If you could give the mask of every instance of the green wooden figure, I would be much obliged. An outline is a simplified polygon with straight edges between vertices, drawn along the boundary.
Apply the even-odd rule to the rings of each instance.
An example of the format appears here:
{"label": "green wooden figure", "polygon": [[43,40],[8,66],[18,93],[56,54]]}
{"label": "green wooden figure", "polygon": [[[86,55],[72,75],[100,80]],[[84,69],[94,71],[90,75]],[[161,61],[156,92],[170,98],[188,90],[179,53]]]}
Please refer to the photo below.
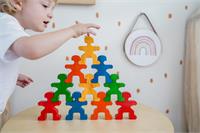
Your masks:
{"label": "green wooden figure", "polygon": [[70,91],[68,91],[69,86],[70,87],[73,87],[73,83],[66,83],[65,80],[67,77],[67,75],[62,73],[63,74],[59,74],[57,78],[61,81],[60,82],[56,82],[51,84],[51,87],[53,87],[57,88],[57,90],[54,94],[54,97],[51,99],[53,103],[54,102],[59,101],[59,96],[61,95],[65,95],[66,99],[67,103],[68,102],[72,101],[72,97]]}
{"label": "green wooden figure", "polygon": [[107,87],[111,89],[107,91],[106,96],[104,99],[104,101],[110,101],[111,99],[111,95],[115,94],[116,96],[117,94],[117,100],[119,101],[123,101],[125,100],[122,95],[122,92],[120,92],[119,88],[124,87],[125,87],[125,84],[123,83],[117,83],[118,78],[119,80],[119,75],[117,74],[112,74],[110,77],[112,81],[111,83],[104,83],[104,87]]}

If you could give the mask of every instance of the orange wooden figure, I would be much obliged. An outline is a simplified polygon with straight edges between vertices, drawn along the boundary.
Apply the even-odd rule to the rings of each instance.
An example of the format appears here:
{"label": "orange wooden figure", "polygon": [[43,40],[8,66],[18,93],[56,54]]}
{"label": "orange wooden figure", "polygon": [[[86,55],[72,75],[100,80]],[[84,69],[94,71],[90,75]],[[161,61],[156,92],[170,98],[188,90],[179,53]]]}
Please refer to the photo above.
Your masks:
{"label": "orange wooden figure", "polygon": [[72,83],[72,80],[73,76],[79,76],[80,80],[80,83],[85,83],[87,81],[84,77],[84,75],[81,71],[81,69],[83,69],[87,68],[87,66],[83,64],[79,64],[80,59],[81,60],[79,56],[77,55],[75,55],[71,58],[74,62],[74,64],[66,64],[65,67],[67,69],[71,69],[71,71],[68,75],[66,80],[64,81],[67,83]]}
{"label": "orange wooden figure", "polygon": [[98,107],[94,109],[93,113],[90,118],[92,120],[97,120],[98,118],[98,114],[103,112],[104,114],[105,112],[105,120],[111,120],[112,118],[112,114],[111,116],[110,111],[105,107],[111,105],[112,105],[112,104],[111,100],[110,102],[106,102],[102,99],[104,99],[106,95],[104,92],[100,92],[96,95],[100,98],[100,101],[92,101],[91,103],[92,105],[96,105]]}

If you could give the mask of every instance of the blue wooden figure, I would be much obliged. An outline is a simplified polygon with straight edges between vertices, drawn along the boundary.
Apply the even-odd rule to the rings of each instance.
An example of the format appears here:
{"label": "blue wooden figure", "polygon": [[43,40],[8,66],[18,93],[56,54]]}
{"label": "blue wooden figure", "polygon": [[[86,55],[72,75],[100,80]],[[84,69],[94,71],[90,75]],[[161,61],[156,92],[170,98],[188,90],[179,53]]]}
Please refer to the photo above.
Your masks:
{"label": "blue wooden figure", "polygon": [[72,102],[66,102],[66,105],[72,106],[72,107],[69,111],[67,117],[66,115],[66,120],[72,120],[73,118],[73,114],[76,113],[80,113],[80,119],[83,120],[87,120],[88,116],[87,118],[87,114],[85,114],[85,112],[83,108],[80,106],[87,105],[87,101],[81,102],[78,100],[81,96],[81,93],[79,92],[75,92],[72,94],[73,100]]}
{"label": "blue wooden figure", "polygon": [[105,76],[106,81],[107,83],[111,83],[112,81],[109,74],[106,70],[108,69],[112,69],[114,67],[112,65],[108,65],[106,64],[105,66],[104,62],[107,60],[106,56],[102,55],[101,54],[98,58],[98,59],[100,63],[101,64],[94,64],[93,63],[92,68],[97,69],[97,71],[94,75],[94,78],[92,79],[92,83],[98,83],[98,77],[101,76]]}

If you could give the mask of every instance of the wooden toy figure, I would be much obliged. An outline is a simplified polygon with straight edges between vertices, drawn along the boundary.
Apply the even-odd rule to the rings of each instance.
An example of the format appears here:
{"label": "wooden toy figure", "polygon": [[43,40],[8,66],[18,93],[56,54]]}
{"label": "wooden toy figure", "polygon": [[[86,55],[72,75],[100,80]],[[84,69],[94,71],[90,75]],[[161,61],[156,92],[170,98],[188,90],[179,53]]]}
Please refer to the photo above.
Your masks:
{"label": "wooden toy figure", "polygon": [[86,95],[91,94],[93,95],[93,101],[99,101],[99,99],[95,90],[93,89],[100,86],[100,84],[98,83],[91,83],[91,79],[93,79],[93,75],[92,74],[88,74],[85,76],[87,80],[87,83],[81,83],[80,82],[79,87],[83,87],[84,89],[82,93],[82,95],[80,99],[79,97],[79,101],[85,101],[86,99]]}
{"label": "wooden toy figure", "polygon": [[72,106],[72,107],[69,111],[67,117],[66,115],[66,120],[72,120],[73,118],[73,114],[76,113],[80,113],[80,119],[83,120],[87,120],[87,115],[85,113],[84,109],[82,107],[83,105],[87,105],[87,101],[83,102],[81,102],[78,100],[81,96],[81,93],[79,92],[74,92],[72,95],[72,96],[74,100],[71,102],[66,102],[66,105]]}
{"label": "wooden toy figure", "polygon": [[98,81],[98,77],[101,76],[105,76],[106,82],[109,83],[113,81],[110,79],[110,76],[108,72],[107,73],[107,69],[111,69],[114,67],[111,65],[105,64],[103,63],[107,60],[106,56],[102,55],[98,57],[98,59],[100,62],[100,64],[94,64],[93,63],[92,68],[97,69],[97,71],[94,75],[94,79],[92,79],[92,83],[97,83]]}
{"label": "wooden toy figure", "polygon": [[125,99],[125,101],[121,102],[120,101],[116,101],[116,105],[120,105],[121,106],[118,110],[118,114],[115,115],[115,119],[119,120],[123,119],[123,113],[129,113],[129,119],[135,119],[137,118],[135,114],[133,109],[131,107],[132,105],[136,105],[137,103],[137,102],[133,100],[129,100],[129,99],[131,96],[132,95],[128,92],[123,92],[122,94]]}
{"label": "wooden toy figure", "polygon": [[86,58],[92,58],[93,60],[93,64],[99,64],[99,60],[98,62],[97,57],[95,53],[93,52],[95,51],[99,51],[100,49],[100,47],[98,46],[94,46],[90,45],[95,42],[94,41],[92,37],[88,36],[86,36],[84,41],[85,41],[86,44],[87,42],[87,46],[79,46],[79,50],[84,51],[84,53],[81,57],[81,61],[80,62],[81,64],[85,64]]}
{"label": "wooden toy figure", "polygon": [[80,83],[86,83],[86,78],[85,80],[84,75],[81,71],[81,69],[83,69],[87,68],[87,66],[83,64],[79,64],[79,62],[81,59],[78,55],[74,55],[73,57],[72,55],[72,59],[74,62],[74,64],[69,64],[65,65],[66,70],[67,69],[71,69],[71,71],[68,75],[66,80],[64,81],[67,83],[72,83],[72,80],[73,76],[79,76],[80,80]]}
{"label": "wooden toy figure", "polygon": [[112,118],[112,116],[109,111],[106,107],[107,106],[112,105],[112,102],[106,102],[102,99],[104,99],[106,95],[104,92],[100,92],[99,91],[98,96],[100,99],[100,101],[92,101],[91,103],[92,105],[96,105],[98,107],[94,109],[96,110],[94,110],[92,115],[91,116],[91,120],[97,120],[98,116],[98,114],[103,112],[104,114],[105,112],[105,120],[111,120]]}
{"label": "wooden toy figure", "polygon": [[113,74],[110,76],[112,81],[111,83],[104,83],[105,88],[106,87],[108,87],[111,89],[107,91],[106,96],[104,100],[106,101],[110,101],[111,99],[111,95],[117,95],[117,100],[120,101],[124,101],[124,97],[122,95],[121,91],[119,90],[121,87],[125,87],[125,84],[123,83],[118,83],[117,80],[119,79],[119,75],[117,74]]}
{"label": "wooden toy figure", "polygon": [[60,101],[54,102],[51,101],[51,98],[53,98],[54,94],[53,92],[48,92],[46,93],[45,93],[44,97],[48,100],[46,101],[42,101],[38,102],[39,107],[40,106],[44,106],[44,110],[42,110],[40,116],[38,118],[39,121],[43,121],[46,120],[47,116],[48,113],[52,113],[53,115],[53,120],[60,120],[61,116],[61,115],[58,114],[58,110],[54,107],[60,105],[61,103]]}
{"label": "wooden toy figure", "polygon": [[65,97],[66,101],[72,101],[72,99],[70,91],[68,89],[69,87],[73,87],[73,83],[66,83],[65,80],[67,78],[66,74],[59,74],[58,77],[58,79],[61,81],[57,83],[53,83],[52,82],[51,87],[56,87],[57,89],[58,90],[54,93],[54,97],[52,99],[53,102],[59,101],[59,96],[61,95],[65,95],[66,99]]}

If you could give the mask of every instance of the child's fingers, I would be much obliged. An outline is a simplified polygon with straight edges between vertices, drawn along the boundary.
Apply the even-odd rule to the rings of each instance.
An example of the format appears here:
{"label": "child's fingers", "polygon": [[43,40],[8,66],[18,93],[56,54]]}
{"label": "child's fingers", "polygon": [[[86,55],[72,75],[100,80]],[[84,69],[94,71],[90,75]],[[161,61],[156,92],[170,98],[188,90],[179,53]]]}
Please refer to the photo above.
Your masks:
{"label": "child's fingers", "polygon": [[30,78],[29,78],[26,80],[30,82],[29,83],[34,81]]}
{"label": "child's fingers", "polygon": [[17,86],[19,86],[23,88],[26,86],[21,82],[19,80],[17,83]]}
{"label": "child's fingers", "polygon": [[91,34],[95,36],[96,36],[96,33],[93,31],[89,29],[88,28],[87,34]]}
{"label": "child's fingers", "polygon": [[100,29],[100,26],[95,24],[86,24],[87,28],[93,28]]}

